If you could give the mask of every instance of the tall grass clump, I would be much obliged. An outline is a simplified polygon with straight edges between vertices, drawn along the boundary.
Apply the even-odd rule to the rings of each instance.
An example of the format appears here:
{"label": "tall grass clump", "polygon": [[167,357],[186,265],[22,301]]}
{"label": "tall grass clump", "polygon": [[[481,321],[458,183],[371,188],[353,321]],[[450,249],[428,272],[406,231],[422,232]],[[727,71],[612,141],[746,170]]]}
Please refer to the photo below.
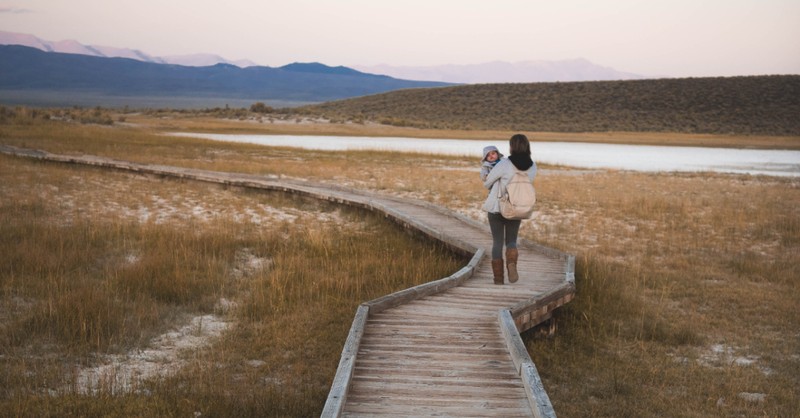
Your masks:
{"label": "tall grass clump", "polygon": [[[277,416],[315,416],[320,413],[332,381],[336,366],[358,302],[387,294],[389,289],[399,290],[419,283],[450,274],[463,263],[444,256],[442,249],[423,245],[418,241],[385,225],[379,218],[370,218],[360,227],[344,229],[338,226],[301,232],[297,239],[283,242],[275,256],[271,274],[255,277],[238,314],[239,324],[221,346],[234,346],[236,350],[211,351],[213,368],[203,366],[204,362],[176,378],[190,391],[198,394],[197,409],[215,416],[267,414]],[[239,392],[229,394],[217,388],[228,386],[238,380]],[[260,361],[250,366],[255,358]]]}

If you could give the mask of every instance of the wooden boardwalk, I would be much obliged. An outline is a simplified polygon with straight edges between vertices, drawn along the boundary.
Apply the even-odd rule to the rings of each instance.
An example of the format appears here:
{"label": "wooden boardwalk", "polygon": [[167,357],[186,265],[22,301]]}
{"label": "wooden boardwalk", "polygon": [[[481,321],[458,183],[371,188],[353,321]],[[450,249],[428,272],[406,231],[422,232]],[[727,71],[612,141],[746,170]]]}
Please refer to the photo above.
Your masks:
{"label": "wooden boardwalk", "polygon": [[472,256],[470,263],[451,276],[364,303],[356,313],[322,416],[457,416],[504,417],[555,416],[546,392],[518,334],[547,320],[554,309],[570,301],[574,295],[574,257],[524,240],[520,240],[518,269],[521,277],[517,284],[493,285],[489,253],[492,244],[488,226],[428,203],[322,184],[251,175],[139,164],[91,156],[67,156],[0,145],[1,153],[53,161],[90,165],[129,171],[299,194],[380,212],[401,225],[443,242],[455,250]]}

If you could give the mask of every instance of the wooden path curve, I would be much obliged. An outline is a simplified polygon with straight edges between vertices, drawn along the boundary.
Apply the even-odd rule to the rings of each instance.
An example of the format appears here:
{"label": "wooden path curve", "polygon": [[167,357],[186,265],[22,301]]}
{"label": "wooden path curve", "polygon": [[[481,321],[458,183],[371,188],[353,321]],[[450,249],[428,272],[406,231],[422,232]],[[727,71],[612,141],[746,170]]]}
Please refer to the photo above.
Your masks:
{"label": "wooden path curve", "polygon": [[500,286],[493,284],[489,257],[492,241],[488,226],[429,203],[323,184],[272,177],[133,163],[94,156],[70,156],[0,145],[0,153],[59,162],[81,164],[244,187],[289,192],[380,212],[401,225],[443,242],[454,250],[473,257],[468,264],[453,275],[364,303],[358,308],[322,415],[326,417],[351,416],[407,416],[554,417],[555,413],[519,334],[549,319],[554,309],[570,301],[574,295],[574,256],[524,240],[519,241],[519,282]]}

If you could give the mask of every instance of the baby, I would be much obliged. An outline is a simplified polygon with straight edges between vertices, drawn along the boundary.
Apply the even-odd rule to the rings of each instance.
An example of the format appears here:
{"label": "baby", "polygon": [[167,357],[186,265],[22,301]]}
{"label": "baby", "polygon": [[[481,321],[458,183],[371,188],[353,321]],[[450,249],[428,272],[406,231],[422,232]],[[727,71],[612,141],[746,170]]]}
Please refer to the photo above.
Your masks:
{"label": "baby", "polygon": [[503,156],[495,146],[486,146],[483,150],[483,157],[481,161],[482,164],[480,174],[481,181],[485,181],[489,173],[500,160]]}

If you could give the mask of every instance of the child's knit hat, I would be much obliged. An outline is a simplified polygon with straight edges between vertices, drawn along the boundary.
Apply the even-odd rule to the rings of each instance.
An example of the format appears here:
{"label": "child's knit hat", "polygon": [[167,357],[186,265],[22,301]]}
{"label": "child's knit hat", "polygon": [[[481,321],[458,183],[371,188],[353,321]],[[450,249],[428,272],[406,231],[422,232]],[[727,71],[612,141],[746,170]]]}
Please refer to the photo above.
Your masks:
{"label": "child's knit hat", "polygon": [[494,145],[490,145],[483,148],[483,157],[481,161],[485,163],[487,155],[492,151],[496,151],[498,154],[498,162],[502,157],[503,159],[503,154],[499,152],[498,148]]}

